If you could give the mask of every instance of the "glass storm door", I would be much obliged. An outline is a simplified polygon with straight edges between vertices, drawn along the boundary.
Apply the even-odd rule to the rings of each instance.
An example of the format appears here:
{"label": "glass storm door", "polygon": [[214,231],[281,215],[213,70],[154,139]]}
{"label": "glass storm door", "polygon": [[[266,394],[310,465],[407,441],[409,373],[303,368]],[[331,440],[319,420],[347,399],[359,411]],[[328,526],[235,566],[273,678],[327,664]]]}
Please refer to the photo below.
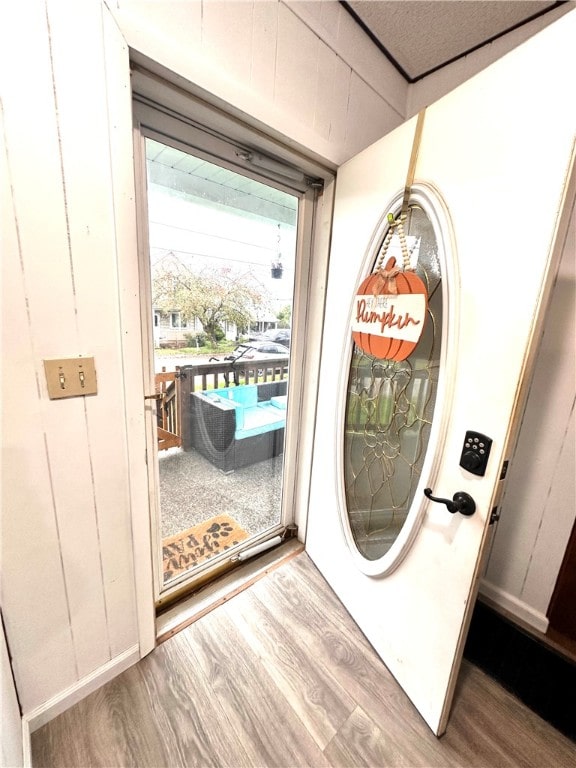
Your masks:
{"label": "glass storm door", "polygon": [[406,226],[410,264],[426,284],[429,301],[424,333],[408,358],[400,362],[363,351],[352,341],[351,320],[356,316],[358,287],[374,269],[389,226],[387,214],[399,215],[417,120],[413,119],[338,169],[307,539],[307,551],[436,735],[444,732],[490,529],[491,511],[497,507],[522,405],[522,396],[557,259],[573,189],[566,186],[571,160],[576,104],[556,94],[568,93],[576,15],[570,14],[426,110]]}
{"label": "glass storm door", "polygon": [[297,242],[301,201],[308,194],[303,174],[300,188],[272,181],[258,171],[241,167],[250,154],[139,104],[142,163],[146,204],[142,254],[142,314],[148,352],[150,391],[146,398],[150,419],[148,450],[156,560],[156,602],[160,608],[245,558],[250,550],[279,540],[286,525],[293,522],[283,487],[288,408],[292,388],[289,378],[295,281],[298,267]]}
{"label": "glass storm door", "polygon": [[167,587],[219,559],[281,527],[282,475],[288,382],[290,327],[293,294],[298,198],[157,140],[146,137],[150,258],[154,331],[154,362],[157,399],[158,463],[163,585]]}

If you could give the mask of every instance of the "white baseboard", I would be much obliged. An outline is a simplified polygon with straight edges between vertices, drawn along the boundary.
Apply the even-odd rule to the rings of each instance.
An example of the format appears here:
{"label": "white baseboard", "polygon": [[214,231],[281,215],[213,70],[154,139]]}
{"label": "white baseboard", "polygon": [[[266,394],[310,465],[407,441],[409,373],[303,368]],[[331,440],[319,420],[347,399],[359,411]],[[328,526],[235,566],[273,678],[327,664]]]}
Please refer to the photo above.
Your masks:
{"label": "white baseboard", "polygon": [[140,658],[139,645],[134,645],[74,684],[33,710],[22,715],[22,724],[24,751],[24,766],[31,766],[31,759],[30,738],[32,733],[106,683],[137,662]]}
{"label": "white baseboard", "polygon": [[518,619],[520,624],[524,624],[533,629],[541,633],[546,633],[550,622],[546,616],[525,603],[518,598],[482,578],[480,585],[479,591],[481,600],[497,610],[503,611],[513,619]]}

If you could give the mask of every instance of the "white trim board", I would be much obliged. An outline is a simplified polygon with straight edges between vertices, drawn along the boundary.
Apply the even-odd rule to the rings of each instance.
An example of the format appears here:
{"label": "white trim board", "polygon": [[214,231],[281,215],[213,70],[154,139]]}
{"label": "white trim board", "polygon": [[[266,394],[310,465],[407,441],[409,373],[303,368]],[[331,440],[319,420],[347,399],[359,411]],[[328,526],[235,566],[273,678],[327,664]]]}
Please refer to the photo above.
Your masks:
{"label": "white trim board", "polygon": [[140,650],[138,645],[136,644],[98,668],[71,686],[28,713],[24,713],[22,718],[23,724],[23,729],[27,728],[29,735],[108,682],[116,677],[131,666],[140,660]]}
{"label": "white trim board", "polygon": [[547,617],[524,602],[517,597],[486,580],[482,579],[479,590],[480,596],[483,602],[497,610],[502,609],[513,618],[517,618],[521,622],[535,630],[545,634],[549,626],[549,622]]}

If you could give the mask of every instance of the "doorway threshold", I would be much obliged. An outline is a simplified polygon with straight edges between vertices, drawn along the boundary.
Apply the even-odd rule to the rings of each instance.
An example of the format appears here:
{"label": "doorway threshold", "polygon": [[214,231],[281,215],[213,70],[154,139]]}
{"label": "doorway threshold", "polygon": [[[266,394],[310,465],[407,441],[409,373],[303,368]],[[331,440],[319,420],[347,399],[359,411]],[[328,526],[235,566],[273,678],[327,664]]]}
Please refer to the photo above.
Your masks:
{"label": "doorway threshold", "polygon": [[304,551],[304,544],[295,538],[290,539],[280,546],[265,552],[236,568],[231,572],[185,598],[156,618],[156,641],[158,646],[220,605],[226,602],[278,567]]}

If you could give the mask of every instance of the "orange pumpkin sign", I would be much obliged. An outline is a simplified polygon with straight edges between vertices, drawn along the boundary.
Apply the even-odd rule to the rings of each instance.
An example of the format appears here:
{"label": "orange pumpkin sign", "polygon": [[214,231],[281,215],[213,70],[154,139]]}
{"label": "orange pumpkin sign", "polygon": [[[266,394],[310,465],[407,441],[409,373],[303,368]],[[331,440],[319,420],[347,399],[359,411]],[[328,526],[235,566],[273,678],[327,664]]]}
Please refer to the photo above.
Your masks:
{"label": "orange pumpkin sign", "polygon": [[396,258],[390,257],[384,267],[367,277],[361,284],[355,297],[352,321],[352,333],[354,342],[365,352],[377,358],[398,361],[406,360],[418,343],[425,325],[428,299],[425,283],[411,270],[400,271],[396,266]]}

